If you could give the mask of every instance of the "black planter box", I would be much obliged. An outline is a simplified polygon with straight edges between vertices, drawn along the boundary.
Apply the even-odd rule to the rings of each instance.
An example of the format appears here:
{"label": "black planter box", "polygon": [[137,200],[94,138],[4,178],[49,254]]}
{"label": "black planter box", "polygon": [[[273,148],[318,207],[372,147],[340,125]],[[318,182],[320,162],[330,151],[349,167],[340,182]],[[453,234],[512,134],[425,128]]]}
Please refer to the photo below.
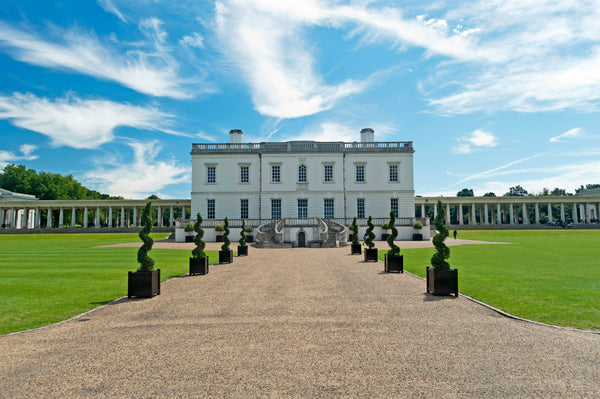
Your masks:
{"label": "black planter box", "polygon": [[382,241],[386,241],[387,239],[390,235],[391,234],[386,233],[382,233]]}
{"label": "black planter box", "polygon": [[247,235],[246,238],[246,242],[254,242],[254,236],[252,235]]}
{"label": "black planter box", "polygon": [[189,235],[185,237],[185,242],[193,242],[194,236],[191,236]]}
{"label": "black planter box", "polygon": [[362,253],[361,250],[361,244],[351,244],[351,255],[355,255],[356,254],[360,255]]}
{"label": "black planter box", "polygon": [[385,254],[385,262],[384,271],[390,273],[395,272],[399,273],[403,273],[403,255],[393,255]]}
{"label": "black planter box", "polygon": [[458,269],[438,270],[433,268],[427,267],[426,274],[427,288],[427,292],[434,295],[449,295],[454,294],[457,298],[458,294]]}
{"label": "black planter box", "polygon": [[152,297],[155,295],[160,295],[160,269],[150,271],[148,272],[128,272],[128,298],[137,297]]}
{"label": "black planter box", "polygon": [[248,256],[248,246],[239,246],[238,244],[238,256]]}
{"label": "black planter box", "polygon": [[233,261],[233,252],[232,250],[226,251],[221,250],[220,252],[219,250],[219,262],[220,264],[225,263],[232,263]]}
{"label": "black planter box", "polygon": [[412,240],[415,241],[422,241],[423,239],[423,235],[419,233],[415,233],[414,235],[413,233]]}
{"label": "black planter box", "polygon": [[365,262],[369,261],[373,261],[377,262],[378,260],[378,249],[376,248],[366,248],[364,251],[364,260]]}
{"label": "black planter box", "polygon": [[217,235],[216,238],[216,242],[223,242],[223,236],[221,235]]}
{"label": "black planter box", "polygon": [[209,257],[190,257],[189,260],[189,274],[192,275],[196,274],[205,275],[209,273]]}

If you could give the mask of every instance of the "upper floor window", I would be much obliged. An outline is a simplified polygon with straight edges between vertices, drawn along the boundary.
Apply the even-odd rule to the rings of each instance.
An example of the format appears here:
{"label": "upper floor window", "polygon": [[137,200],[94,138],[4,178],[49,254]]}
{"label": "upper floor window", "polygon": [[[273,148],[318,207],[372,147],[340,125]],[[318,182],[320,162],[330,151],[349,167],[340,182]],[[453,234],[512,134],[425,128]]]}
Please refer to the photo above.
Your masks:
{"label": "upper floor window", "polygon": [[307,181],[307,169],[306,165],[302,165],[304,164],[298,166],[298,182],[301,183],[306,183]]}
{"label": "upper floor window", "polygon": [[207,169],[207,183],[211,184],[215,184],[216,182],[216,166],[208,166]]}
{"label": "upper floor window", "polygon": [[393,165],[389,165],[389,181],[392,182],[398,182],[398,165],[394,164]]}
{"label": "upper floor window", "polygon": [[249,166],[240,166],[240,182],[243,183],[249,183]]}
{"label": "upper floor window", "polygon": [[271,180],[272,183],[280,183],[281,175],[281,169],[280,171],[281,166],[279,165],[272,165],[271,167],[272,171]]}
{"label": "upper floor window", "polygon": [[324,181],[325,183],[329,183],[333,182],[333,165],[324,165]]}
{"label": "upper floor window", "polygon": [[364,183],[365,181],[365,165],[356,165],[356,182],[359,183]]}

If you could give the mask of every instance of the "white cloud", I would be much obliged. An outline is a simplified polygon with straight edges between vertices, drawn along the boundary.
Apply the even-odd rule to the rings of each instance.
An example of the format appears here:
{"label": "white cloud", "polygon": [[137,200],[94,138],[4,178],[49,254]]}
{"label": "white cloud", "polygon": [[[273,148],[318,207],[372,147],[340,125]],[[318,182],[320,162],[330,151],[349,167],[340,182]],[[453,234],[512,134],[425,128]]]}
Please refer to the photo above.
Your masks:
{"label": "white cloud", "polygon": [[118,17],[121,21],[126,23],[128,22],[127,20],[117,8],[111,0],[98,0],[98,4],[106,11],[113,14]]}
{"label": "white cloud", "polygon": [[145,143],[134,142],[129,144],[133,151],[133,162],[128,164],[119,164],[113,161],[111,165],[101,165],[95,170],[85,173],[85,182],[98,191],[107,193],[116,196],[122,196],[126,198],[144,198],[152,194],[169,197],[168,194],[161,194],[161,190],[173,184],[190,182],[191,176],[191,168],[178,166],[174,160],[168,161],[161,161],[156,159],[161,152],[161,147],[155,140]]}
{"label": "white cloud", "polygon": [[83,100],[73,96],[57,99],[53,101],[28,94],[15,93],[10,97],[0,96],[0,119],[6,119],[16,126],[43,134],[50,138],[53,146],[68,146],[79,149],[86,148],[96,148],[105,143],[112,141],[114,129],[120,126],[126,126],[141,129],[154,130],[169,132],[165,127],[171,117],[152,108],[146,108],[102,100]]}
{"label": "white cloud", "polygon": [[183,99],[193,95],[184,88],[185,81],[178,76],[178,66],[163,48],[156,48],[164,42],[165,34],[159,30],[161,24],[155,18],[140,22],[140,29],[154,41],[155,53],[144,52],[139,48],[124,55],[119,54],[117,50],[105,46],[94,34],[81,31],[61,31],[57,29],[49,33],[56,33],[57,39],[49,39],[47,35],[31,33],[0,22],[0,48],[4,47],[13,58],[33,65],[68,70],[102,79],[114,81],[139,92],[155,96]]}
{"label": "white cloud", "polygon": [[461,143],[455,147],[454,146],[454,151],[461,154],[468,154],[473,152],[475,147],[484,147],[489,148],[494,147],[498,144],[497,139],[492,133],[477,129],[471,133],[461,137],[457,139]]}
{"label": "white cloud", "polygon": [[585,135],[585,131],[581,128],[573,128],[557,136],[553,137],[548,140],[551,142],[557,142],[562,141],[565,139],[581,138]]}
{"label": "white cloud", "polygon": [[182,46],[189,47],[204,48],[204,42],[203,44],[204,39],[199,33],[195,32],[194,32],[190,35],[186,35],[182,37],[179,42]]}
{"label": "white cloud", "polygon": [[0,169],[5,167],[9,163],[16,161],[23,160],[33,160],[38,158],[38,156],[32,153],[39,147],[29,144],[22,144],[19,149],[22,154],[16,154],[13,152],[2,150],[0,150]]}
{"label": "white cloud", "polygon": [[348,142],[360,141],[360,129],[351,128],[345,125],[334,122],[323,122],[317,127],[307,128],[300,134],[286,140],[305,140],[327,142],[337,142],[341,141]]}

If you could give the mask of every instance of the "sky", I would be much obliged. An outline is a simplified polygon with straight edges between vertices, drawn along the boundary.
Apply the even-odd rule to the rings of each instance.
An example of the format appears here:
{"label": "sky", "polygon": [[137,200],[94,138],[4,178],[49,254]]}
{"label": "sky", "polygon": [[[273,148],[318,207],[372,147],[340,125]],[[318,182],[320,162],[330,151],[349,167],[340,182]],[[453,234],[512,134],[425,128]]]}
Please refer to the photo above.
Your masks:
{"label": "sky", "polygon": [[453,196],[463,188],[472,188],[477,196],[491,191],[500,196],[518,184],[533,194],[557,187],[572,192],[579,186],[600,181],[600,0],[356,1],[221,0],[217,1],[167,0],[1,0],[0,11],[0,167],[10,163],[74,177],[91,189],[128,198],[143,198],[154,193],[162,198],[189,198],[191,189],[191,143],[228,142],[229,129],[243,129],[245,142],[304,140],[333,141],[359,141],[361,128],[374,128],[376,141],[413,141],[415,195]]}

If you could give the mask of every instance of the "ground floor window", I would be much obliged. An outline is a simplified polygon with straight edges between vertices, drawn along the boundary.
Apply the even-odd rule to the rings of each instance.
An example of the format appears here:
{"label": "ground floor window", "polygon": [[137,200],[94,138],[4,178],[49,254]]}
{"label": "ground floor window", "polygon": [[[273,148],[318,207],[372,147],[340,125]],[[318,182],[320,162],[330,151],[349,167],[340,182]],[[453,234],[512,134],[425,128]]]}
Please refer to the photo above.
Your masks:
{"label": "ground floor window", "polygon": [[365,218],[365,200],[364,198],[360,198],[358,199],[357,200],[357,217],[360,218]]}
{"label": "ground floor window", "polygon": [[272,199],[271,202],[271,218],[274,219],[281,219],[281,199]]}
{"label": "ground floor window", "polygon": [[241,204],[240,209],[241,219],[248,219],[249,216],[247,215],[249,214],[248,207],[248,199],[241,199]]}
{"label": "ground floor window", "polygon": [[398,215],[398,198],[391,198],[391,211],[392,209],[397,217]]}
{"label": "ground floor window", "polygon": [[324,198],[324,218],[334,218],[334,199],[330,198],[326,198],[325,200]]}
{"label": "ground floor window", "polygon": [[215,200],[213,199],[208,199],[207,202],[207,218],[210,219],[215,219]]}
{"label": "ground floor window", "polygon": [[298,218],[307,218],[308,216],[308,200],[306,199],[298,199]]}

